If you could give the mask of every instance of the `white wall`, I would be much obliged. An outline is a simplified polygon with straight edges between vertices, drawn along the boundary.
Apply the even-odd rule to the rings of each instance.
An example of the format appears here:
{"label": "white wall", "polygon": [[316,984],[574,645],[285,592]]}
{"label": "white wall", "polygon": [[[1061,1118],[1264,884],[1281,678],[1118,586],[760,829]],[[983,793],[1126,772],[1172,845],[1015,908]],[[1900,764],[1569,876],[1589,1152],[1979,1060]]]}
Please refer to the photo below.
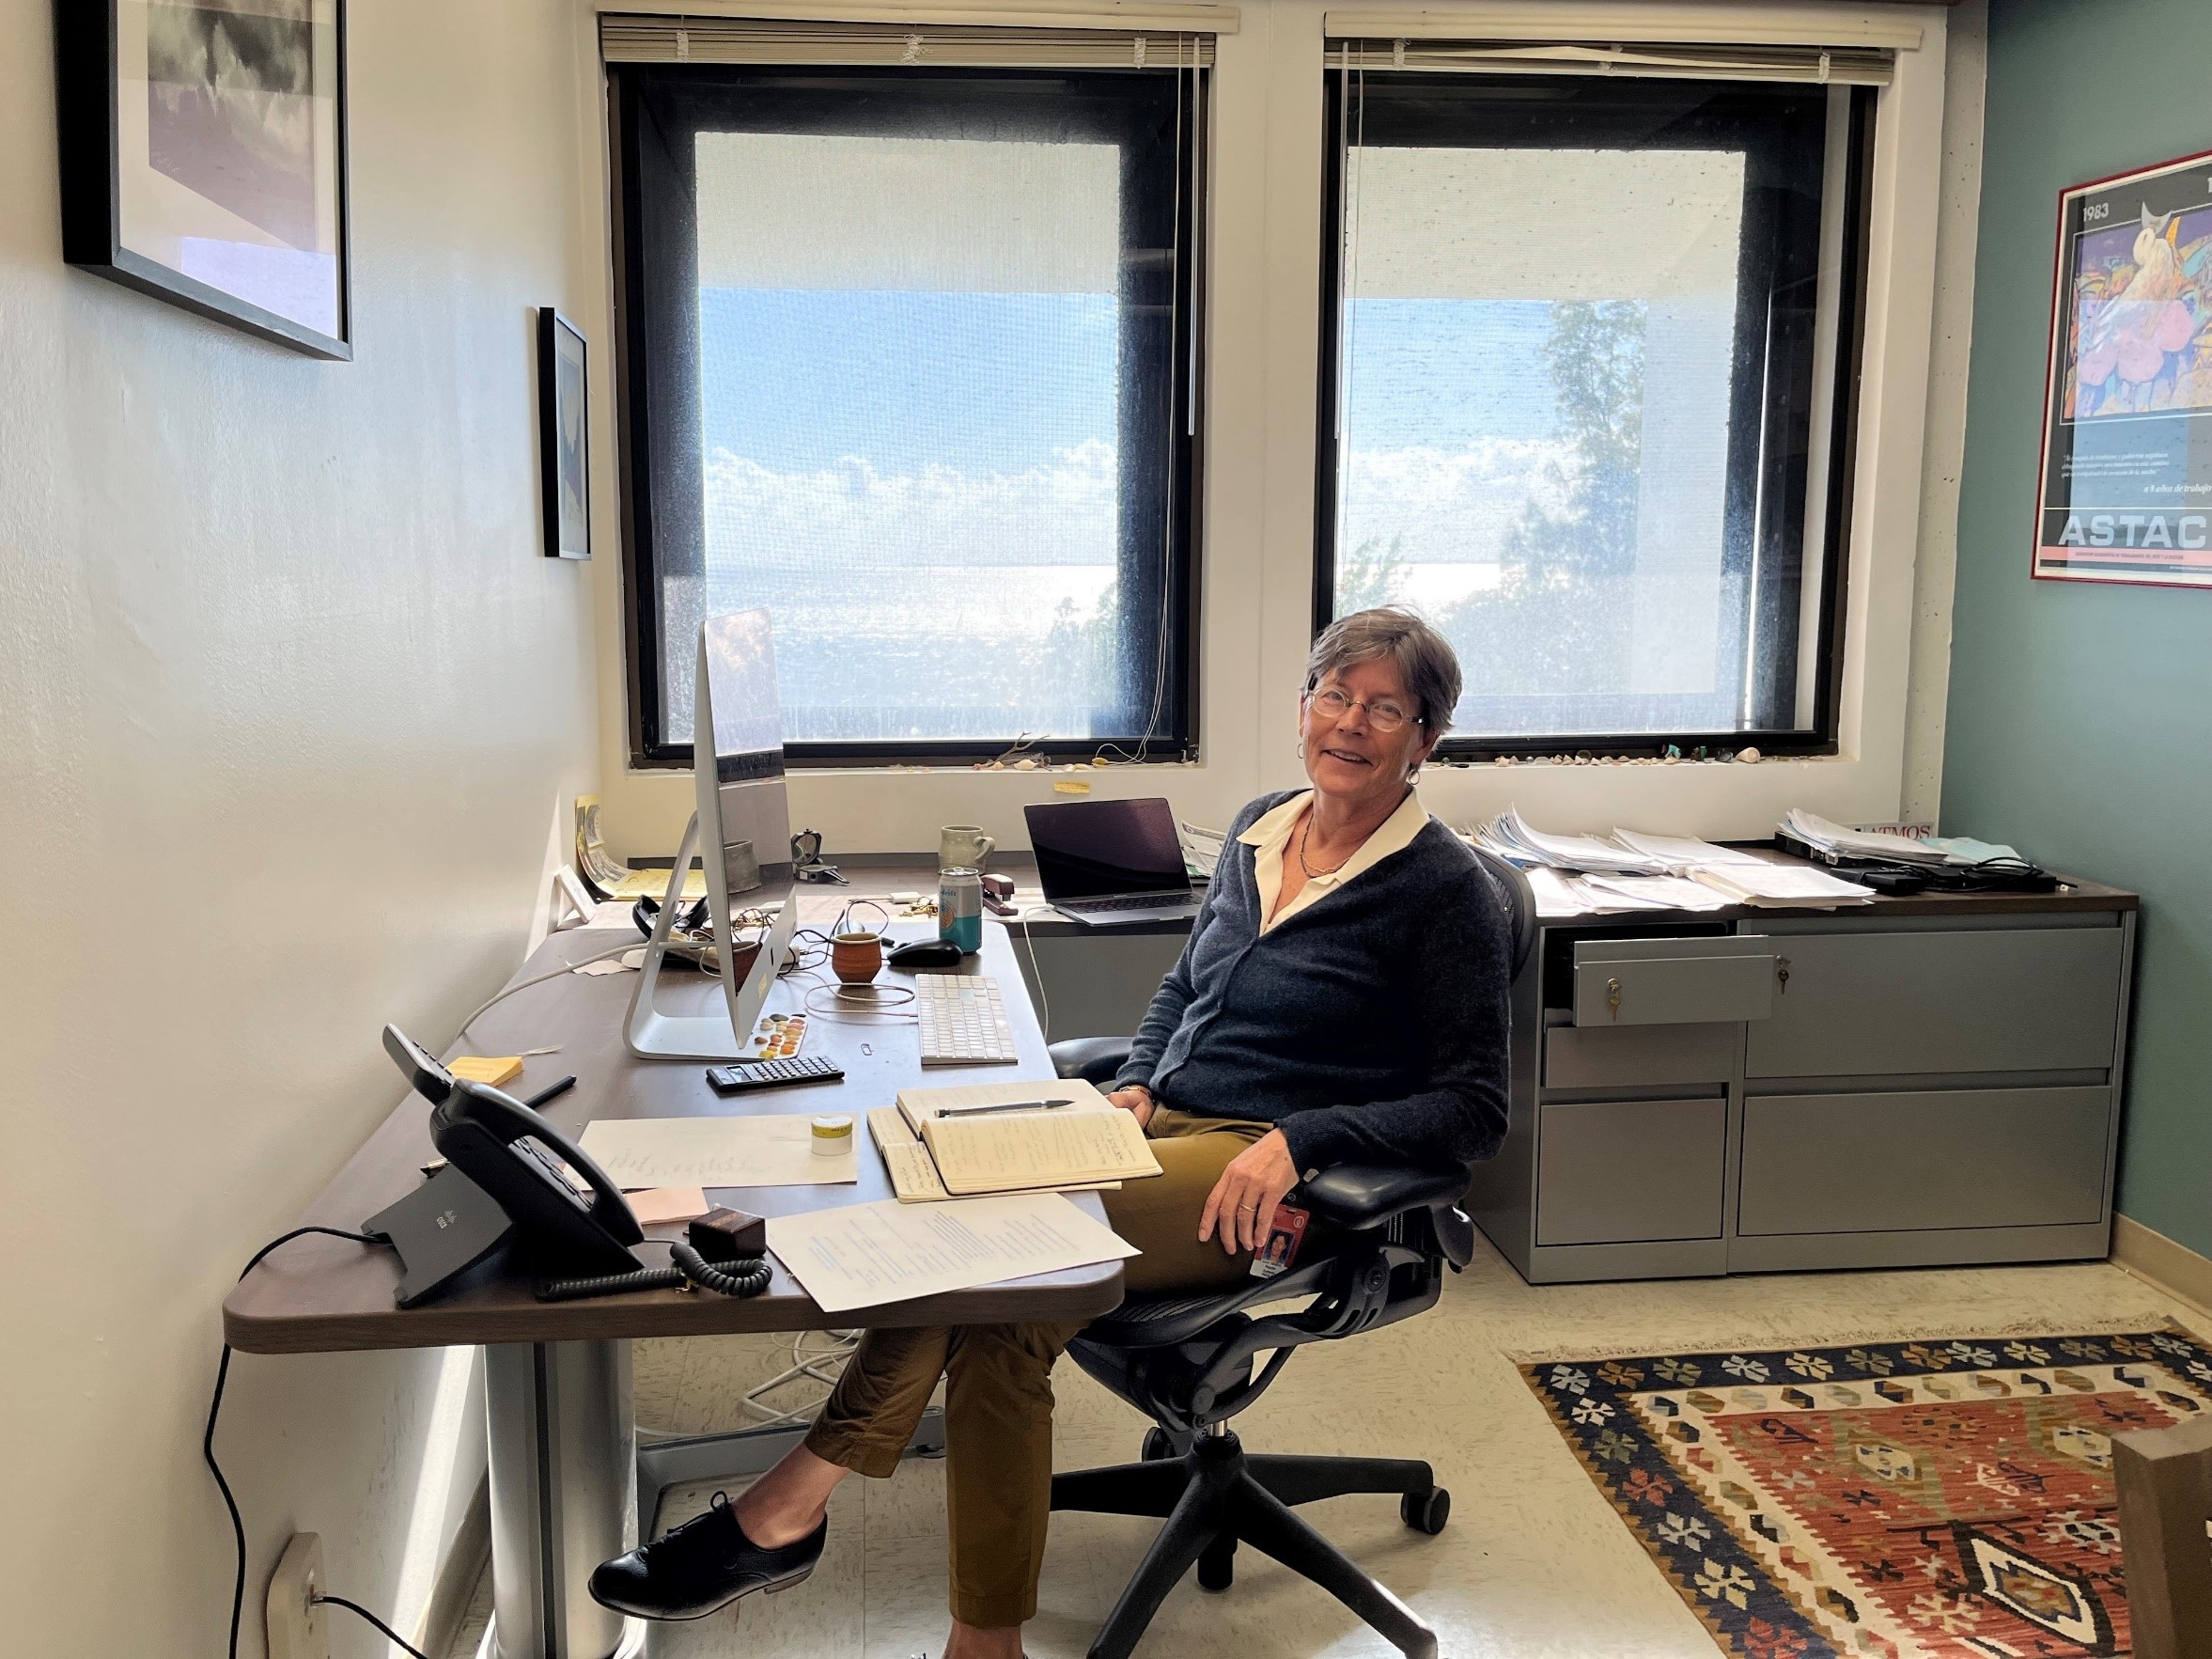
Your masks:
{"label": "white wall", "polygon": [[[1874,263],[1886,276],[1869,305],[1870,352],[1850,572],[1842,754],[1832,759],[1732,766],[1430,769],[1422,790],[1432,812],[1460,825],[1517,802],[1538,822],[1563,830],[1631,825],[1718,836],[1765,836],[1792,804],[1849,822],[1892,821],[1905,804],[1908,730],[1924,777],[1939,759],[1947,676],[1949,562],[1916,586],[1918,544],[1955,524],[1955,437],[1963,423],[1964,337],[1935,339],[1932,317],[1939,225],[1964,223],[1969,278],[1978,166],[1978,91],[1946,120],[1946,7],[1849,7],[1820,1],[1745,10],[1865,14],[1924,26],[1924,48],[1902,55],[1895,86],[1885,97],[1875,175]],[[1239,30],[1219,39],[1215,94],[1202,637],[1202,760],[1087,773],[1098,794],[1167,794],[1183,816],[1219,825],[1257,790],[1297,783],[1295,697],[1310,633],[1322,148],[1322,14],[1354,8],[1344,0],[1241,0]],[[940,822],[979,822],[1007,847],[1026,846],[1020,806],[1051,797],[1045,775],[961,770],[800,772],[791,784],[793,821],[823,830],[830,853],[928,849]],[[692,804],[689,775],[630,770],[621,595],[612,566],[598,572],[604,816],[612,848],[631,857],[671,853]],[[1475,34],[1488,0],[1437,0],[1428,10],[1466,12]],[[1924,479],[1923,424],[1932,419],[1928,453],[1950,473]],[[1933,813],[1933,786],[1911,790],[1914,806]],[[611,296],[601,293],[596,316],[612,327]],[[636,0],[632,8],[676,8],[676,0]],[[1979,51],[1962,68],[1978,89]],[[686,11],[712,10],[715,0],[684,0]]]}
{"label": "white wall", "polygon": [[[357,360],[329,365],[263,343],[60,264],[48,0],[0,0],[0,1120],[5,1126],[0,1437],[5,1443],[0,1570],[8,1652],[65,1656],[219,1654],[229,1598],[230,1537],[196,1445],[220,1341],[218,1306],[243,1258],[288,1223],[402,1093],[376,1037],[394,1019],[434,1044],[515,965],[530,930],[553,814],[597,779],[590,571],[539,556],[532,306],[579,302],[581,266],[601,257],[580,214],[585,74],[563,12],[540,0],[379,0],[350,7]],[[257,1654],[259,1592],[275,1546],[295,1527],[324,1534],[332,1587],[411,1627],[482,1457],[467,1416],[468,1355],[421,1354],[238,1359],[222,1440],[257,1548],[244,1652]],[[357,1620],[332,1613],[337,1654],[385,1651]]]}

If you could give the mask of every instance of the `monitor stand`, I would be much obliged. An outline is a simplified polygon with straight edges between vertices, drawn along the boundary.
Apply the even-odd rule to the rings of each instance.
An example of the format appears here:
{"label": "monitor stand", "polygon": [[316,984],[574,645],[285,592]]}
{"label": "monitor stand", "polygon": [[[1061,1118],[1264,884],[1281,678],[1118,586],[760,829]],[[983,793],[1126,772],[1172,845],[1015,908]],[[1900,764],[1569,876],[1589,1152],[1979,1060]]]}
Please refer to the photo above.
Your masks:
{"label": "monitor stand", "polygon": [[[740,1058],[776,978],[776,968],[787,952],[796,914],[795,898],[787,896],[759,951],[753,957],[741,986],[734,979],[732,930],[725,916],[713,918],[722,992],[721,1006],[712,1013],[669,1013],[660,1009],[657,994],[662,970],[668,959],[668,940],[682,897],[683,884],[698,843],[698,817],[694,813],[686,827],[633,992],[626,1026],[627,1042],[632,1054],[648,1058],[725,1061]],[[695,981],[695,970],[687,962],[682,972]]]}

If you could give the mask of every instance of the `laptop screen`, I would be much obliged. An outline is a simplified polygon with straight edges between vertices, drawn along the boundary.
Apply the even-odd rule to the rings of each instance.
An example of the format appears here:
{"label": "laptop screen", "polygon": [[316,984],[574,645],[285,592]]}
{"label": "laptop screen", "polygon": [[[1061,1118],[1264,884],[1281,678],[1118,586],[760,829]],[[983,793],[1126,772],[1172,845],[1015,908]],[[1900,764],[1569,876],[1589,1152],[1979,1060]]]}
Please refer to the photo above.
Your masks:
{"label": "laptop screen", "polygon": [[1127,894],[1190,890],[1173,814],[1165,798],[1031,805],[1023,808],[1047,901],[1073,900]]}

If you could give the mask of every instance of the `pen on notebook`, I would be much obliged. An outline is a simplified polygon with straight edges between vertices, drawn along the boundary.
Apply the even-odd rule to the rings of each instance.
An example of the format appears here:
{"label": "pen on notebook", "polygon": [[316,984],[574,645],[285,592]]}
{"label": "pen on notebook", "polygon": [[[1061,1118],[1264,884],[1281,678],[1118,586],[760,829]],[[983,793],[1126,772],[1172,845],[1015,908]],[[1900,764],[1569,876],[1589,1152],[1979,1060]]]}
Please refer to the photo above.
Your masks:
{"label": "pen on notebook", "polygon": [[942,1108],[938,1116],[945,1118],[1026,1110],[1051,1109],[1074,1104],[1073,1100],[1051,1099]]}

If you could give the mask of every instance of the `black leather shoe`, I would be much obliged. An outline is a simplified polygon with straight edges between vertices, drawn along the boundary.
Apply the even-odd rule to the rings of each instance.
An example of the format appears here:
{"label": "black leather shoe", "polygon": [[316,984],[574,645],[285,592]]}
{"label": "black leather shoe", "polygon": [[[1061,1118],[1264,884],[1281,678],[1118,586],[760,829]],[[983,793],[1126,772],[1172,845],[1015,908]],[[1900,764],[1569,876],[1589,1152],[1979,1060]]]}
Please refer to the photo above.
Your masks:
{"label": "black leather shoe", "polygon": [[754,1591],[780,1592],[809,1578],[825,1546],[827,1519],[808,1536],[780,1548],[764,1548],[746,1539],[724,1493],[717,1492],[709,1510],[637,1549],[600,1564],[590,1576],[589,1591],[599,1604],[617,1612],[651,1620],[678,1620],[702,1618]]}

